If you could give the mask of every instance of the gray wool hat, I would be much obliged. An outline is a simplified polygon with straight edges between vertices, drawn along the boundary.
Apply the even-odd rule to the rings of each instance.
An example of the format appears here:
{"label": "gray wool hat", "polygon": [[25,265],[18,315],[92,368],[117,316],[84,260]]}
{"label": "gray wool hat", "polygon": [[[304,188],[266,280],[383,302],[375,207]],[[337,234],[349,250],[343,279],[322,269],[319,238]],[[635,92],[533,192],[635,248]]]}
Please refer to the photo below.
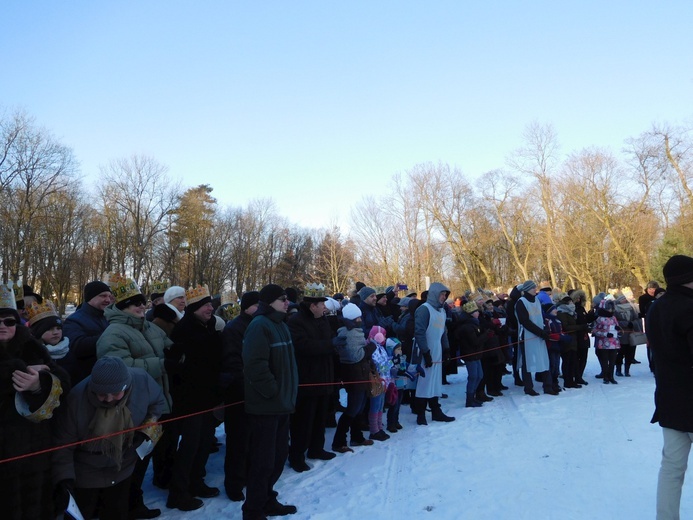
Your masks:
{"label": "gray wool hat", "polygon": [[534,281],[530,280],[528,280],[523,283],[519,285],[518,286],[518,290],[520,290],[520,292],[526,292],[532,289],[537,287],[537,285]]}
{"label": "gray wool hat", "polygon": [[362,302],[372,294],[374,294],[377,292],[372,288],[367,286],[362,288],[358,291],[358,294]]}
{"label": "gray wool hat", "polygon": [[112,357],[104,357],[97,360],[92,370],[89,385],[90,390],[97,394],[116,394],[127,389],[130,386],[132,377],[130,372],[126,365],[120,358]]}

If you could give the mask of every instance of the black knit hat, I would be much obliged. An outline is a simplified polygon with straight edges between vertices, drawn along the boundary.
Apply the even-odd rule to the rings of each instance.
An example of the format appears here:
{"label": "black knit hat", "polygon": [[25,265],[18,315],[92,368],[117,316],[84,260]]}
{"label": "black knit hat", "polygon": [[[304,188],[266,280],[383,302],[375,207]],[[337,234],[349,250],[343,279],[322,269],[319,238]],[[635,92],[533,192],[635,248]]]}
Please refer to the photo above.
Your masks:
{"label": "black knit hat", "polygon": [[45,332],[56,326],[62,328],[62,319],[58,316],[48,316],[38,321],[30,326],[31,333],[36,339],[40,339]]}
{"label": "black knit hat", "polygon": [[285,290],[285,295],[286,293],[287,297],[291,302],[296,303],[298,300],[298,293],[296,289],[292,287],[287,287]]}
{"label": "black knit hat", "polygon": [[199,309],[206,304],[212,302],[212,300],[211,296],[207,296],[195,302],[191,303],[188,304],[185,309],[187,314],[187,312],[189,312],[193,313],[197,310]]}
{"label": "black knit hat", "polygon": [[246,310],[260,301],[260,293],[257,291],[247,291],[242,295],[240,305],[242,311]]}
{"label": "black knit hat", "polygon": [[666,262],[663,268],[663,275],[668,286],[673,285],[682,285],[693,281],[693,258],[685,255],[674,255]]}
{"label": "black knit hat", "polygon": [[270,304],[280,297],[287,294],[284,289],[280,286],[275,284],[268,284],[262,288],[259,294],[260,301],[267,304]]}
{"label": "black knit hat", "polygon": [[83,291],[84,297],[84,302],[88,302],[95,297],[104,292],[111,292],[110,288],[107,284],[100,281],[93,281],[86,284]]}
{"label": "black knit hat", "polygon": [[126,365],[120,358],[112,357],[103,357],[96,362],[92,370],[89,385],[90,390],[97,394],[116,394],[127,389],[130,386],[132,377],[130,372]]}

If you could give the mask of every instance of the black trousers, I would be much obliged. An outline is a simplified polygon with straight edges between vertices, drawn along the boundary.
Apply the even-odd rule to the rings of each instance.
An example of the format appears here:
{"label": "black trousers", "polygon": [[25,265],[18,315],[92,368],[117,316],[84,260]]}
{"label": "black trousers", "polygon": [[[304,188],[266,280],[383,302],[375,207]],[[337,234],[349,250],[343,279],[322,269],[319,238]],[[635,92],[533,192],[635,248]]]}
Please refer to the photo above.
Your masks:
{"label": "black trousers", "polygon": [[244,518],[264,517],[264,508],[271,496],[276,496],[273,488],[283,471],[288,454],[289,420],[289,414],[275,415],[261,415],[247,414],[248,422],[249,448],[249,470],[246,485],[246,499],[242,507]]}
{"label": "black trousers", "polygon": [[577,350],[569,350],[561,353],[562,365],[562,371],[564,379],[564,385],[568,387],[572,386],[575,384],[577,377],[577,366],[578,362],[577,357]]}
{"label": "black trousers", "polygon": [[169,489],[169,493],[175,496],[188,495],[191,489],[203,483],[205,474],[205,467],[212,445],[215,420],[211,411],[203,414],[188,417],[179,421],[179,432],[181,437],[175,457]]}
{"label": "black trousers", "polygon": [[577,353],[576,380],[583,380],[584,372],[588,359],[589,347],[584,347],[578,346]]}
{"label": "black trousers", "polygon": [[319,395],[315,396],[298,396],[295,411],[290,418],[290,434],[291,442],[288,455],[290,461],[304,461],[306,450],[310,453],[319,453],[324,449],[325,439],[325,427],[330,395]]}
{"label": "black trousers", "polygon": [[128,478],[113,486],[105,488],[75,488],[73,496],[82,514],[85,519],[91,519],[96,511],[98,506],[100,520],[127,520],[128,516],[129,502],[128,498],[130,490],[131,478]]}
{"label": "black trousers", "polygon": [[241,397],[236,400],[227,400],[227,404],[234,404],[225,408],[224,425],[226,436],[226,451],[224,465],[224,486],[227,491],[240,491],[245,487],[248,469],[248,452],[249,446],[247,417]]}

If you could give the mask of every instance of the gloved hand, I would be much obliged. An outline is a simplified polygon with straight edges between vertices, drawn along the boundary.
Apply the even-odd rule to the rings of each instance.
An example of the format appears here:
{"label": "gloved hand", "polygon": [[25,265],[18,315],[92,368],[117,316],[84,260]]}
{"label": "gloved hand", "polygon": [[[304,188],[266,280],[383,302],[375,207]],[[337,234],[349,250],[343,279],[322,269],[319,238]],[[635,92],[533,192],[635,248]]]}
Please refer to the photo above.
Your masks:
{"label": "gloved hand", "polygon": [[549,335],[549,340],[552,341],[559,341],[561,338],[559,333],[554,333]]}
{"label": "gloved hand", "polygon": [[56,484],[54,492],[54,503],[56,515],[59,515],[65,512],[69,503],[69,497],[73,492],[75,483],[73,479],[65,479]]}
{"label": "gloved hand", "polygon": [[542,333],[541,337],[544,341],[548,341],[550,339],[550,335],[548,331],[544,330]]}
{"label": "gloved hand", "polygon": [[614,336],[615,335],[611,333],[607,333],[606,337],[609,338],[613,338]]}
{"label": "gloved hand", "polygon": [[336,348],[342,347],[346,345],[348,339],[344,336],[337,336],[333,338],[332,339],[332,345]]}
{"label": "gloved hand", "polygon": [[425,362],[424,365],[427,369],[428,368],[432,367],[433,363],[432,358],[430,351],[427,351],[423,353],[423,357]]}
{"label": "gloved hand", "polygon": [[416,367],[416,372],[422,377],[426,377],[426,374],[424,368],[419,364],[417,364]]}

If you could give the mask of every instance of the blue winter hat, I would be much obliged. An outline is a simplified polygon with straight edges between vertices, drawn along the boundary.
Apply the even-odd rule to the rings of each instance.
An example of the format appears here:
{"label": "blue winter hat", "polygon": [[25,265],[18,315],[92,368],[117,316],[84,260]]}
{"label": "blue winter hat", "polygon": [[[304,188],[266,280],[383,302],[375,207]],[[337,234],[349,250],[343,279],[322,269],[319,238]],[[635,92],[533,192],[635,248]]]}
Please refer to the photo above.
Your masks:
{"label": "blue winter hat", "polygon": [[374,294],[377,292],[372,288],[367,286],[362,288],[358,291],[358,294],[362,302],[372,294]]}
{"label": "blue winter hat", "polygon": [[530,280],[528,280],[523,283],[517,286],[519,291],[523,293],[537,287],[537,285],[534,281]]}

